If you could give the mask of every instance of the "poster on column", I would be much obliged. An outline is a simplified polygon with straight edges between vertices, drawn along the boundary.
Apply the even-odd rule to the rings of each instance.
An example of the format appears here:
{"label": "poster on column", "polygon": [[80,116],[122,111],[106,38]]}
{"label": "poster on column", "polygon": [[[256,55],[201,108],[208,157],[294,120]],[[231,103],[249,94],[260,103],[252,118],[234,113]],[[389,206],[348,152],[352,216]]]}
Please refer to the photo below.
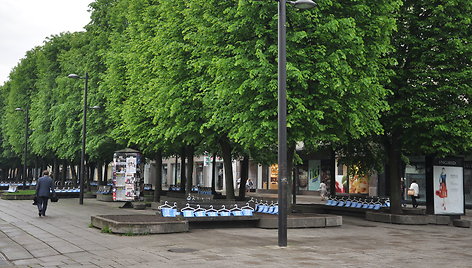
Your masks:
{"label": "poster on column", "polygon": [[463,180],[463,168],[461,159],[435,159],[433,167],[433,176],[434,198],[434,214],[456,215],[460,215],[464,214],[464,203]]}
{"label": "poster on column", "polygon": [[312,191],[319,190],[320,182],[320,175],[321,161],[319,160],[309,160],[308,165],[308,190]]}
{"label": "poster on column", "polygon": [[129,173],[136,173],[136,157],[132,157],[127,157],[126,162],[126,172]]}

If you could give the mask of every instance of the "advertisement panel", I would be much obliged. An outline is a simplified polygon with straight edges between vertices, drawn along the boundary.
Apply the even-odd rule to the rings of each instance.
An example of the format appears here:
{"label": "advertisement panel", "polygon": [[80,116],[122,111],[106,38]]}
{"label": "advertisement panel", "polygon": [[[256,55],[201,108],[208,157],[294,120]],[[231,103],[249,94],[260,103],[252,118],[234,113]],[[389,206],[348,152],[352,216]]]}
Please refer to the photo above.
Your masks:
{"label": "advertisement panel", "polygon": [[308,167],[308,190],[313,191],[319,190],[320,184],[320,177],[321,161],[319,160],[309,160]]}
{"label": "advertisement panel", "polygon": [[364,194],[368,194],[369,192],[369,176],[367,175],[356,174],[349,177],[349,193]]}
{"label": "advertisement panel", "polygon": [[270,180],[269,189],[278,189],[278,164],[274,164],[270,166]]}
{"label": "advertisement panel", "polygon": [[433,176],[434,198],[434,214],[446,214],[448,215],[464,214],[464,199],[463,168],[461,159],[435,159],[433,167]]}

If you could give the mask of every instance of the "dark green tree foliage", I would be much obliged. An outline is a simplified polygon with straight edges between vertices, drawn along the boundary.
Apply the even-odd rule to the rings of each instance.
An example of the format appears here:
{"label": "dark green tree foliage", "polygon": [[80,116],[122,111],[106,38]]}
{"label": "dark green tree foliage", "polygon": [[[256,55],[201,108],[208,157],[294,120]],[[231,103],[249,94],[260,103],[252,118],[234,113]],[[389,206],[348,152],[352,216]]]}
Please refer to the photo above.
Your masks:
{"label": "dark green tree foliage", "polygon": [[398,31],[393,37],[396,50],[395,57],[399,63],[394,69],[396,73],[391,85],[393,93],[389,100],[391,108],[383,119],[383,124],[386,131],[388,142],[390,170],[394,172],[390,175],[392,203],[393,209],[400,210],[400,194],[398,190],[400,183],[400,174],[395,172],[399,170],[400,160],[401,155],[426,154],[439,156],[458,155],[469,152],[472,145],[472,111],[470,104],[472,90],[471,85],[472,34],[471,21],[472,2],[465,0],[443,1],[410,1],[405,0],[398,15]]}
{"label": "dark green tree foliage", "polygon": [[396,56],[398,63],[392,86],[394,93],[390,101],[392,108],[389,113],[385,124],[386,129],[399,129],[405,153],[436,154],[441,156],[459,154],[466,152],[472,147],[472,110],[470,104],[472,92],[472,31],[471,22],[472,2],[464,0],[452,1],[405,1],[399,14],[399,30],[394,39],[397,50]]}
{"label": "dark green tree foliage", "polygon": [[[136,147],[148,154],[163,151],[165,155],[180,152],[182,148],[215,151],[215,144],[219,144],[226,163],[227,192],[232,192],[231,156],[248,155],[257,161],[268,163],[275,161],[277,136],[277,3],[272,1],[227,1],[205,0],[168,1],[162,0],[98,0],[91,4],[91,22],[84,33],[64,34],[52,37],[34,53],[34,75],[31,79],[34,90],[32,97],[32,127],[39,130],[32,135],[31,142],[35,153],[42,156],[51,155],[74,162],[79,155],[83,82],[66,78],[69,73],[90,74],[89,104],[106,106],[103,111],[89,111],[87,152],[91,159],[98,161],[111,154],[116,143]],[[288,113],[289,144],[304,140],[307,147],[315,148],[322,144],[347,144],[350,140],[382,132],[378,117],[387,107],[385,85],[391,72],[387,67],[392,63],[390,37],[395,27],[393,14],[399,6],[399,0],[360,1],[344,0],[340,1],[320,0],[315,9],[302,11],[287,7]],[[2,88],[4,97],[23,87],[16,86],[18,78]],[[14,127],[18,129],[22,123],[18,118]],[[10,131],[11,138],[21,132]],[[20,143],[14,146],[19,153]]]}
{"label": "dark green tree foliage", "polygon": [[[365,1],[334,3],[330,1],[320,1],[316,10],[299,11],[288,8],[287,50],[288,60],[288,114],[289,142],[305,141],[316,145],[320,141],[345,141],[347,137],[360,137],[370,133],[381,133],[381,126],[377,120],[381,111],[385,110],[387,106],[383,100],[387,92],[381,83],[388,80],[389,72],[386,68],[392,60],[385,55],[392,50],[389,37],[395,26],[394,19],[389,17],[398,5],[398,1],[384,1],[373,3]],[[206,69],[210,77],[202,83],[207,117],[204,127],[228,134],[230,138],[252,150],[265,149],[270,152],[276,142],[277,114],[277,73],[276,69],[277,47],[277,5],[270,2],[240,1],[190,1],[186,19],[196,26],[193,31],[188,31],[186,38],[192,42],[195,58],[190,63]]]}
{"label": "dark green tree foliage", "polygon": [[12,71],[9,77],[9,81],[2,87],[3,105],[2,131],[4,136],[2,147],[11,150],[13,154],[22,155],[24,150],[25,120],[25,113],[14,110],[17,108],[22,108],[23,110],[27,108],[31,109],[30,100],[35,89],[35,85],[38,74],[37,66],[37,55],[38,47],[26,53],[25,57],[20,62]]}

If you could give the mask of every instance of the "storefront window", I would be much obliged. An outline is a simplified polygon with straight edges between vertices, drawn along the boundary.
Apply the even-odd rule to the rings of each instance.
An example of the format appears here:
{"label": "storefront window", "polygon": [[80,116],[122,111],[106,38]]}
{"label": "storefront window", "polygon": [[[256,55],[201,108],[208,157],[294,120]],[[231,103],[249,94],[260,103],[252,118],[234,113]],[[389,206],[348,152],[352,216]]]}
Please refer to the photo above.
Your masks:
{"label": "storefront window", "polygon": [[405,174],[406,181],[405,184],[406,188],[408,189],[414,179],[417,183],[419,187],[420,192],[420,196],[419,201],[426,201],[426,189],[425,168],[425,163],[424,161],[420,162],[413,162],[413,161],[408,165],[406,165]]}

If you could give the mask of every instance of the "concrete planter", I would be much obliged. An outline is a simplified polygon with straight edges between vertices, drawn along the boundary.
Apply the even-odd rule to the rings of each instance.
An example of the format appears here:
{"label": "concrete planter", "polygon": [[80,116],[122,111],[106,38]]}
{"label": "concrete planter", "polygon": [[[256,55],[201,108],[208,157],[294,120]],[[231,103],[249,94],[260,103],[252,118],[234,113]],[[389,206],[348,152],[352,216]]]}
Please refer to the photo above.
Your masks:
{"label": "concrete planter", "polygon": [[188,222],[176,219],[168,219],[153,215],[103,215],[101,216],[92,216],[91,221],[92,225],[97,228],[103,228],[107,227],[114,233],[127,234],[125,233],[136,234],[153,234],[172,233],[189,232],[189,227]]}
{"label": "concrete planter", "polygon": [[97,194],[88,192],[84,193],[84,198],[96,198]]}
{"label": "concrete planter", "polygon": [[378,212],[372,212],[368,211],[367,213],[366,211],[366,219],[370,221],[398,224],[415,225],[426,225],[429,223],[428,216],[426,215],[418,215],[398,214],[394,214]]}
{"label": "concrete planter", "polygon": [[147,203],[141,202],[136,202],[134,203],[133,204],[133,208],[137,210],[145,210],[147,205],[145,204]]}
{"label": "concrete planter", "polygon": [[99,194],[101,193],[97,194],[96,198],[98,201],[111,202],[113,201],[113,196],[110,194]]}
{"label": "concrete planter", "polygon": [[35,195],[8,195],[2,194],[1,197],[1,199],[8,200],[33,200],[34,196]]}

